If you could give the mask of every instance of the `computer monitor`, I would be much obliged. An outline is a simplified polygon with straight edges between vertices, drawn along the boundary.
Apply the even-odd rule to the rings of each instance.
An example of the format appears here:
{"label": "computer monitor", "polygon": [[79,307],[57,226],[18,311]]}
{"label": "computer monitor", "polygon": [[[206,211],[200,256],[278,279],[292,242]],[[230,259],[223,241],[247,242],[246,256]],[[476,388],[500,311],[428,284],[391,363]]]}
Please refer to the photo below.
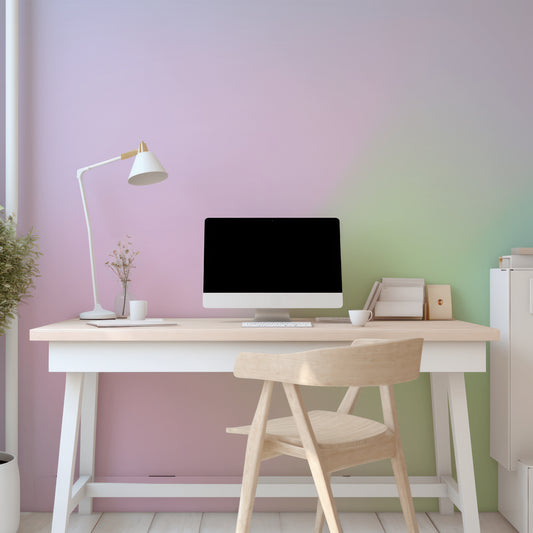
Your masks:
{"label": "computer monitor", "polygon": [[343,306],[341,265],[340,224],[338,218],[207,218],[205,222],[204,241],[203,304],[205,308],[252,308],[256,310],[255,320],[289,320],[289,309],[310,308],[338,308]]}

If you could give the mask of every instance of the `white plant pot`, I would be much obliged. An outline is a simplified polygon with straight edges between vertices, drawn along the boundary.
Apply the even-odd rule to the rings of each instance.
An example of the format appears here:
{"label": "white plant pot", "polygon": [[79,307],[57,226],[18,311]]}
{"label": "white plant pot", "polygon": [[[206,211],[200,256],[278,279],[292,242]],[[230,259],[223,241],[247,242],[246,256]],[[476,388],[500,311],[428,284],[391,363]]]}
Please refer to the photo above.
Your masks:
{"label": "white plant pot", "polygon": [[20,481],[17,457],[5,452],[0,452],[0,533],[16,533],[19,527],[20,515]]}

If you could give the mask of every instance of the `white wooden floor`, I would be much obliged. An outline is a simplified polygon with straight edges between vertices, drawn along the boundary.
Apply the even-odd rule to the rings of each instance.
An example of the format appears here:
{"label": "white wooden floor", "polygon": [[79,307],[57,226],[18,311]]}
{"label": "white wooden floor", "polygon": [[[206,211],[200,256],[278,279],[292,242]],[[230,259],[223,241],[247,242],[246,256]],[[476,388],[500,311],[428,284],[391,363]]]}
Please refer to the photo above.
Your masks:
{"label": "white wooden floor", "polygon": [[[236,513],[96,513],[91,515],[72,515],[69,529],[70,533],[191,533],[231,533],[235,531]],[[406,529],[401,513],[339,513],[344,533],[405,533]],[[257,513],[253,514],[251,533],[309,533],[313,531],[314,513]],[[420,533],[463,533],[460,514],[450,515],[441,515],[437,513],[417,513],[417,517]],[[19,533],[49,533],[51,528],[51,513],[22,513]],[[514,533],[517,531],[498,513],[480,513],[481,533]]]}

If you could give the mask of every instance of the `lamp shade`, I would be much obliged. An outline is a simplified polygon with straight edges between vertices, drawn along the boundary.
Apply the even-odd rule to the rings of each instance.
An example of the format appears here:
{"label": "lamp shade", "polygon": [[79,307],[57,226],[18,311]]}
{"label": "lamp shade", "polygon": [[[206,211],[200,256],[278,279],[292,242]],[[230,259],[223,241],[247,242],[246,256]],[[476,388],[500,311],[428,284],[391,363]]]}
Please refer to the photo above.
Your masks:
{"label": "lamp shade", "polygon": [[128,180],[129,183],[133,185],[147,185],[157,183],[164,180],[168,177],[168,174],[155,156],[152,151],[141,151],[136,155]]}

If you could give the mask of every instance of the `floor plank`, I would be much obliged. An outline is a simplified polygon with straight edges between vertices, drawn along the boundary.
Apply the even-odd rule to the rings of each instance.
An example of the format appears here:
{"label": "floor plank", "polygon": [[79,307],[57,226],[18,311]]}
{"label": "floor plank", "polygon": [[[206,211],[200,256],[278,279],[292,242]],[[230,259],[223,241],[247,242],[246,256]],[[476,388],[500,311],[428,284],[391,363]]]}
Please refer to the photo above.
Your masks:
{"label": "floor plank", "polygon": [[[516,533],[516,531],[500,513],[493,512],[480,513],[480,525],[481,533]],[[461,514],[457,512],[452,515],[442,515],[437,512],[428,513],[430,518],[440,533],[463,533],[462,518]]]}
{"label": "floor plank", "polygon": [[279,532],[281,528],[280,519],[279,513],[273,512],[256,512],[252,514],[251,526],[250,529],[250,533],[266,533]]}
{"label": "floor plank", "polygon": [[147,533],[154,518],[154,513],[120,513],[104,513],[93,530],[96,533]]}
{"label": "floor plank", "polygon": [[482,533],[516,533],[517,531],[500,513],[496,512],[487,512],[483,513],[480,513],[480,527]]}
{"label": "floor plank", "polygon": [[44,513],[36,512],[34,513],[21,513],[20,522],[18,533],[49,533],[51,529],[52,513]]}
{"label": "floor plank", "polygon": [[[237,513],[204,513],[201,524],[200,533],[234,533],[236,527]],[[250,533],[276,533],[280,531],[280,522],[279,513],[269,513],[257,512],[252,514]]]}
{"label": "floor plank", "polygon": [[[340,512],[339,517],[344,533],[385,533],[383,528],[375,513],[367,513],[363,512],[355,513],[346,513]],[[288,512],[284,513],[280,513],[280,523],[281,527],[277,530],[281,533],[296,533],[313,531],[315,514],[307,512],[305,513],[293,513]],[[327,525],[324,524],[323,533],[328,533]]]}
{"label": "floor plank", "polygon": [[365,512],[349,513],[344,513],[340,512],[339,516],[342,528],[344,533],[384,533],[384,530],[376,514],[376,513]]}
{"label": "floor plank", "polygon": [[428,516],[440,533],[463,533],[462,518],[462,514],[457,512],[449,515],[440,514],[437,512],[430,512]]}
{"label": "floor plank", "polygon": [[[440,533],[463,533],[462,517],[461,513],[457,512],[453,514],[449,515],[442,515],[437,512],[428,513],[428,515]],[[480,524],[481,522],[481,516],[480,518]]]}
{"label": "floor plank", "polygon": [[202,519],[202,513],[157,513],[149,530],[150,533],[199,533]]}
{"label": "floor plank", "polygon": [[314,531],[314,525],[315,517],[314,513],[306,512],[283,512],[279,514],[280,520],[280,533],[297,533],[310,532]]}
{"label": "floor plank", "polygon": [[[391,513],[386,512],[384,513],[380,512],[377,515],[386,533],[408,533],[407,527],[402,513],[390,512]],[[416,517],[420,533],[439,533],[429,518],[425,513],[416,513]]]}
{"label": "floor plank", "polygon": [[236,513],[203,513],[200,529],[200,533],[234,533],[236,527],[237,515]]}
{"label": "floor plank", "polygon": [[93,513],[89,515],[81,515],[77,513],[73,513],[70,517],[68,531],[68,533],[91,533],[100,519],[103,513]]}

